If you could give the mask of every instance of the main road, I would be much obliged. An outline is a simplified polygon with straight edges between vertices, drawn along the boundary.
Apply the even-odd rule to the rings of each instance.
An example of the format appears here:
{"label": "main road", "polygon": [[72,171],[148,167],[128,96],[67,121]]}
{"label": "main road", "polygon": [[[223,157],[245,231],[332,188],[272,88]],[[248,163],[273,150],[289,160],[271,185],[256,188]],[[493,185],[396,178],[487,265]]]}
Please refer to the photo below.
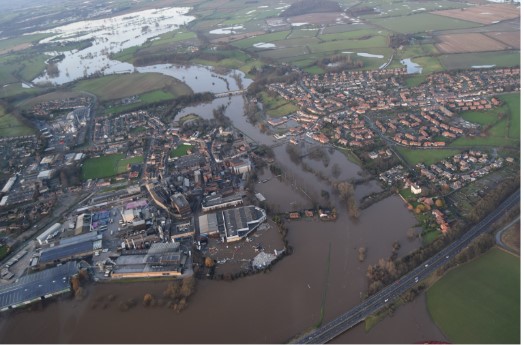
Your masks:
{"label": "main road", "polygon": [[315,344],[323,344],[328,342],[386,306],[418,283],[418,281],[424,279],[430,275],[441,266],[446,263],[462,250],[475,238],[482,233],[488,231],[493,223],[497,220],[509,209],[516,205],[520,202],[520,188],[503,202],[491,213],[457,240],[404,276],[378,293],[370,297],[355,307],[330,322],[297,340],[294,342],[304,344],[312,343]]}

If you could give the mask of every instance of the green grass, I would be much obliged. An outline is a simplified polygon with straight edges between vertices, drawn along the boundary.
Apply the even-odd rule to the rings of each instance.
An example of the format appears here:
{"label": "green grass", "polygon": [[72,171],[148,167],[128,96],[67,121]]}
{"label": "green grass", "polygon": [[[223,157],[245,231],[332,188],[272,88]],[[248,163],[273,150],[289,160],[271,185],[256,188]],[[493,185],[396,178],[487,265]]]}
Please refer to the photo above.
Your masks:
{"label": "green grass", "polygon": [[377,33],[380,30],[367,29],[359,30],[344,32],[328,34],[323,34],[318,36],[321,40],[326,41],[336,41],[352,39],[359,39],[363,37],[370,36],[386,36],[382,29],[382,34]]}
{"label": "green grass", "polygon": [[438,50],[436,48],[433,44],[410,44],[412,45],[404,46],[402,50],[398,50],[398,55],[400,59],[412,58],[431,55],[438,54]]}
{"label": "green grass", "polygon": [[120,160],[124,158],[124,154],[115,154],[111,155],[102,156],[97,158],[93,158],[87,159],[84,163],[82,167],[82,175],[85,180],[90,179],[103,178],[110,177],[116,175],[117,167]]}
{"label": "green grass", "polygon": [[411,60],[415,63],[416,63],[422,67],[422,74],[428,74],[430,73],[444,70],[444,69],[437,57],[429,56],[425,56],[427,57],[420,57],[414,58]]}
{"label": "green grass", "polygon": [[0,78],[3,84],[14,83],[21,80],[30,81],[39,76],[45,69],[45,62],[49,57],[49,56],[36,52],[31,52],[27,51],[0,56]]}
{"label": "green grass", "polygon": [[192,93],[191,89],[185,84],[173,78],[156,73],[134,73],[130,74],[113,75],[81,81],[73,88],[78,91],[86,91],[96,95],[103,101],[118,99],[136,95],[144,94],[153,91],[164,90],[164,93],[156,93],[145,96],[152,98],[166,97],[166,89],[175,97]]}
{"label": "green grass", "polygon": [[267,43],[268,42],[272,42],[282,40],[286,38],[290,31],[278,31],[280,32],[275,32],[248,38],[241,40],[236,41],[231,44],[234,46],[243,49],[249,48],[253,47],[254,44],[263,42]]}
{"label": "green grass", "polygon": [[426,78],[426,75],[420,74],[413,74],[406,77],[406,85],[409,87],[414,87],[418,86],[424,82],[425,82]]}
{"label": "green grass", "polygon": [[395,148],[404,158],[409,164],[413,166],[417,164],[417,163],[432,164],[446,158],[454,155],[461,152],[460,150],[456,149],[412,149],[400,147]]}
{"label": "green grass", "polygon": [[9,247],[6,245],[2,245],[4,246],[0,246],[0,260],[7,256],[9,252]]}
{"label": "green grass", "polygon": [[141,108],[148,105],[168,100],[171,100],[176,98],[172,93],[161,90],[154,91],[148,92],[139,96],[140,101],[135,103],[129,104],[125,104],[104,108],[104,115],[114,114],[126,112]]}
{"label": "green grass", "polygon": [[179,145],[175,148],[170,151],[170,157],[172,158],[177,157],[181,157],[187,155],[187,151],[191,149],[193,147],[189,145],[180,144],[182,145]]}
{"label": "green grass", "polygon": [[521,115],[520,108],[521,110],[520,103],[520,94],[508,94],[500,96],[506,103],[508,107],[510,112],[509,134],[509,138],[520,139],[520,133]]}
{"label": "green grass", "polygon": [[519,258],[495,248],[482,256],[449,272],[427,291],[427,306],[434,321],[453,343],[520,343],[520,267]]}
{"label": "green grass", "polygon": [[119,160],[117,164],[116,173],[119,174],[124,173],[128,171],[127,166],[128,168],[128,164],[138,164],[143,163],[143,156],[135,156],[137,157],[133,157]]}
{"label": "green grass", "polygon": [[420,13],[422,14],[417,14],[405,16],[384,18],[371,19],[370,22],[393,32],[406,33],[413,33],[433,31],[470,28],[482,26],[481,24],[451,18],[427,13]]}
{"label": "green grass", "polygon": [[435,230],[425,231],[422,235],[423,245],[426,245],[432,242],[439,237],[440,237],[441,233],[438,229],[433,229]]}
{"label": "green grass", "polygon": [[494,125],[498,120],[498,114],[497,116],[498,110],[493,108],[492,110],[482,111],[469,111],[459,114],[463,119],[470,122],[479,124],[484,125]]}
{"label": "green grass", "polygon": [[382,36],[372,36],[371,38],[359,40],[358,39],[352,40],[345,40],[333,41],[316,44],[309,47],[313,53],[320,52],[325,52],[349,50],[357,50],[362,51],[367,48],[378,47],[382,47],[386,48],[387,46],[386,38]]}
{"label": "green grass", "polygon": [[[501,112],[507,115],[502,121],[499,121],[491,127],[486,136],[470,137],[461,137],[451,143],[450,147],[473,146],[520,146],[520,94],[507,94],[498,96],[506,103],[502,106],[486,112],[490,118],[481,119],[486,122],[490,119],[495,122],[498,120],[498,113]],[[483,112],[468,112],[464,114],[469,118],[481,118]],[[476,122],[481,121],[477,119]]]}
{"label": "green grass", "polygon": [[265,92],[260,92],[260,96],[264,105],[266,113],[272,117],[281,117],[292,113],[297,111],[298,109],[294,104],[290,102],[279,96],[273,97],[269,95]]}
{"label": "green grass", "polygon": [[2,40],[0,40],[0,51],[5,50],[11,49],[22,44],[31,43],[36,43],[42,39],[43,39],[50,36],[52,34],[35,34],[31,35],[23,35],[13,38],[6,39]]}
{"label": "green grass", "polygon": [[472,66],[491,65],[495,65],[498,67],[505,67],[520,66],[520,51],[510,50],[512,51],[488,52],[469,53],[457,54],[448,54],[439,56],[439,59],[442,65],[447,69],[462,69],[469,68]]}
{"label": "green grass", "polygon": [[29,135],[33,134],[33,129],[27,126],[12,114],[6,114],[4,108],[0,106],[0,137],[13,137],[18,136]]}
{"label": "green grass", "polygon": [[85,161],[82,168],[82,176],[85,180],[89,179],[106,178],[127,172],[127,164],[143,163],[143,156],[139,156],[127,158],[122,154],[114,154],[99,157],[97,158],[91,158]]}

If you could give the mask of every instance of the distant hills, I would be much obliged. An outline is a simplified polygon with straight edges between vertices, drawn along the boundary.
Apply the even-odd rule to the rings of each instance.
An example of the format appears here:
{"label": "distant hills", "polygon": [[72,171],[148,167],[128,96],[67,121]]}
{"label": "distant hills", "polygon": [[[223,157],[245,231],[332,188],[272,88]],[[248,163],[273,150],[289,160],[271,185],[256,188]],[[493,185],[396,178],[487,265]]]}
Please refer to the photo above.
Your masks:
{"label": "distant hills", "polygon": [[302,0],[294,3],[280,14],[280,17],[291,17],[306,14],[312,13],[327,12],[341,12],[342,9],[338,3],[334,1],[328,0]]}

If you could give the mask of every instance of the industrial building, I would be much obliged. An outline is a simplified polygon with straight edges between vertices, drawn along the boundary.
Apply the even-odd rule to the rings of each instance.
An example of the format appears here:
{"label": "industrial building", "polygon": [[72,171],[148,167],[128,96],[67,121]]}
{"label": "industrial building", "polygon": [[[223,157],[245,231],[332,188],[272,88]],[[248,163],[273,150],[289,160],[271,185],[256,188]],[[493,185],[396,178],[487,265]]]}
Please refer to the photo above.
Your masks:
{"label": "industrial building", "polygon": [[232,242],[237,241],[247,236],[266,220],[266,211],[253,205],[241,207],[226,210],[211,214],[203,215],[199,217],[199,227],[201,235],[212,235],[218,233],[224,242]]}
{"label": "industrial building", "polygon": [[56,236],[60,231],[62,229],[62,225],[60,223],[56,223],[50,227],[45,231],[37,237],[37,240],[40,245],[42,245],[49,242],[49,240]]}
{"label": "industrial building", "polygon": [[102,235],[95,231],[63,239],[61,239],[59,244],[52,247],[46,248],[41,250],[40,257],[38,262],[42,265],[58,261],[65,261],[80,258],[91,255],[96,251],[102,249]]}
{"label": "industrial building", "polygon": [[242,195],[237,194],[225,197],[221,195],[216,194],[214,195],[210,195],[205,197],[202,203],[202,209],[205,213],[213,210],[235,206],[237,206],[243,203]]}
{"label": "industrial building", "polygon": [[76,262],[68,262],[66,264],[23,276],[12,284],[7,284],[0,287],[0,311],[4,311],[22,306],[54,296],[69,292],[71,291],[70,278],[79,271],[78,270]]}
{"label": "industrial building", "polygon": [[183,273],[189,256],[181,247],[180,244],[176,243],[153,243],[146,254],[138,255],[121,255],[116,261],[111,277],[115,279],[130,278],[145,278],[167,276],[178,276]]}

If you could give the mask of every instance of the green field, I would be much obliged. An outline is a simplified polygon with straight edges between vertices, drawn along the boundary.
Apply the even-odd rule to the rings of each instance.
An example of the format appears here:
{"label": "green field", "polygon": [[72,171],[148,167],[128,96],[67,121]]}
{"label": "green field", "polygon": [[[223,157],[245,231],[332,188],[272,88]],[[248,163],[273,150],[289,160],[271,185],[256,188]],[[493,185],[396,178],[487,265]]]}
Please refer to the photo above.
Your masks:
{"label": "green field", "polygon": [[414,33],[441,30],[446,30],[479,27],[481,24],[465,21],[447,17],[424,13],[411,15],[395,17],[372,19],[369,21],[388,30],[401,33]]}
{"label": "green field", "polygon": [[298,109],[294,104],[290,102],[279,96],[273,97],[265,92],[261,92],[259,95],[263,102],[265,111],[269,116],[274,117],[281,117],[292,113],[297,111]]}
{"label": "green field", "polygon": [[131,164],[138,164],[143,163],[143,156],[135,156],[137,157],[133,157],[119,160],[117,164],[116,171],[117,175],[118,174],[124,173],[128,171],[128,165]]}
{"label": "green field", "polygon": [[461,152],[460,150],[456,149],[412,149],[400,147],[395,148],[409,164],[413,166],[417,164],[417,163],[432,164],[446,158],[454,155]]}
{"label": "green field", "polygon": [[191,145],[186,145],[183,144],[179,145],[170,151],[170,157],[172,158],[177,157],[181,157],[187,155],[187,151],[193,148],[192,147]]}
{"label": "green field", "polygon": [[4,108],[0,106],[0,137],[13,137],[18,136],[29,135],[33,134],[33,130],[22,122],[12,114],[6,114]]}
{"label": "green field", "polygon": [[510,114],[509,133],[509,137],[515,139],[520,139],[521,114],[520,101],[520,94],[507,94],[499,97],[505,101],[509,108]]}
{"label": "green field", "polygon": [[25,81],[31,81],[40,75],[45,69],[45,61],[50,57],[40,53],[30,53],[26,51],[17,53],[13,53],[8,55],[0,56],[0,80],[2,80],[2,84],[14,83],[22,80]]}
{"label": "green field", "polygon": [[97,158],[91,158],[85,161],[82,168],[82,176],[84,180],[90,179],[105,178],[114,176],[126,172],[128,164],[140,163],[144,161],[142,156],[127,158],[122,154],[114,154],[99,157]]}
{"label": "green field", "polygon": [[483,125],[494,125],[498,120],[498,114],[497,116],[498,110],[496,109],[493,109],[485,111],[467,111],[459,115],[467,121]]}
{"label": "green field", "polygon": [[130,74],[113,75],[81,81],[73,88],[78,91],[86,91],[97,95],[101,101],[105,101],[123,98],[147,93],[153,91],[164,90],[164,93],[157,93],[146,96],[153,98],[165,97],[166,90],[175,97],[182,95],[187,95],[192,93],[191,89],[185,84],[173,78],[156,73],[134,73]]}
{"label": "green field", "polygon": [[520,343],[520,267],[519,258],[505,252],[495,247],[482,256],[449,272],[429,289],[427,293],[427,306],[434,321],[453,343]]}
{"label": "green field", "polygon": [[257,36],[233,42],[232,45],[241,49],[252,48],[254,44],[263,42],[265,43],[277,41],[284,40],[291,31],[278,31],[280,32],[275,32],[267,34]]}
{"label": "green field", "polygon": [[[482,118],[483,112],[469,112],[465,113],[467,121],[472,120],[472,122],[488,121],[497,122],[494,126],[490,128],[487,136],[469,137],[462,137],[457,139],[450,145],[451,147],[472,146],[520,146],[520,94],[506,94],[499,96],[505,103],[505,104],[490,111],[484,112],[490,117],[486,118]],[[503,120],[498,121],[498,113],[503,113],[507,115]]]}
{"label": "green field", "polygon": [[494,65],[498,67],[505,67],[520,66],[520,51],[513,51],[489,52],[468,53],[460,54],[447,54],[439,56],[439,59],[442,65],[447,69],[460,69],[471,68],[471,66]]}

